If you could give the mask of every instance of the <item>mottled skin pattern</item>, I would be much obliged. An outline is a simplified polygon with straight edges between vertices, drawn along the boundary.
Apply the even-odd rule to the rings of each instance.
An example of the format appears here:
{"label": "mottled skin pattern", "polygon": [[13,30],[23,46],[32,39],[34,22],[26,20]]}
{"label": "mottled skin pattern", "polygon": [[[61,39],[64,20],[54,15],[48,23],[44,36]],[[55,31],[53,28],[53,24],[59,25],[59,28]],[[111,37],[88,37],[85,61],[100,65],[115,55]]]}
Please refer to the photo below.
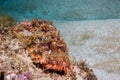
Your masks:
{"label": "mottled skin pattern", "polygon": [[24,21],[14,26],[13,31],[14,35],[22,42],[23,42],[24,46],[26,47],[33,62],[33,63],[41,66],[46,70],[51,70],[59,72],[63,72],[69,75],[70,73],[71,75],[72,70],[72,66],[73,66],[70,61],[69,59],[68,50],[65,42],[62,38],[61,40],[60,34],[52,23],[44,20],[40,21],[36,20],[38,19],[34,19],[31,21]]}

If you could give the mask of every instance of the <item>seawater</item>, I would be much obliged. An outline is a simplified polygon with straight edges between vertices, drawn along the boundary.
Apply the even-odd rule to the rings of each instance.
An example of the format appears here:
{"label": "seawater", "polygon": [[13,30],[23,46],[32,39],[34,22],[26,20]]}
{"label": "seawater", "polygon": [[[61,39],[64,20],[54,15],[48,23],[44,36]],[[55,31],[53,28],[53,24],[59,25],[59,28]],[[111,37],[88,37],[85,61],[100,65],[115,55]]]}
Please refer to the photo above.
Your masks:
{"label": "seawater", "polygon": [[37,17],[35,18],[44,19],[42,18],[49,20],[70,21],[88,20],[105,19],[119,19],[120,17],[120,0],[0,0],[0,14],[7,14],[14,17],[17,20],[31,19]]}

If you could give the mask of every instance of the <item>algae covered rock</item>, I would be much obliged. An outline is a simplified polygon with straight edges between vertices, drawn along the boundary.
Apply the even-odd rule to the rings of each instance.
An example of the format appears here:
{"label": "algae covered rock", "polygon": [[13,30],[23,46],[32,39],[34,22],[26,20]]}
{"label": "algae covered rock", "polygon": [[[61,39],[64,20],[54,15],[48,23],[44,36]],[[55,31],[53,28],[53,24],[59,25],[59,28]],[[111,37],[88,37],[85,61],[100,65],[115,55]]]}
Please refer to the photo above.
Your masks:
{"label": "algae covered rock", "polygon": [[12,27],[15,23],[15,19],[13,17],[9,16],[0,16],[0,27],[5,26],[9,27],[7,26],[11,27],[10,26]]}

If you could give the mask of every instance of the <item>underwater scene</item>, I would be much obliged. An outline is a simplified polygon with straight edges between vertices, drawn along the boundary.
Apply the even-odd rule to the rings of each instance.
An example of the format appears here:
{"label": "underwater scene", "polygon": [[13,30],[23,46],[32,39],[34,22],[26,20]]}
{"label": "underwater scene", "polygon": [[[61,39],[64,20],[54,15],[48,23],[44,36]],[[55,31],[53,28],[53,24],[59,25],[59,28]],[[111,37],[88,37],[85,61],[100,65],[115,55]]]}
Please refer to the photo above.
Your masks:
{"label": "underwater scene", "polygon": [[0,0],[0,80],[120,80],[120,0]]}

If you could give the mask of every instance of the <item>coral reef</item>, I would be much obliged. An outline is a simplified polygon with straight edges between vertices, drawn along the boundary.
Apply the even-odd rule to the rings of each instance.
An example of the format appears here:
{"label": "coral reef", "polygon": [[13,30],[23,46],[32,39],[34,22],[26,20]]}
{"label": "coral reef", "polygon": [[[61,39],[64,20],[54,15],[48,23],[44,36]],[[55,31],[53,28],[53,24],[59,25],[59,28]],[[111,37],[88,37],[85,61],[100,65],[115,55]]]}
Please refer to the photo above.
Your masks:
{"label": "coral reef", "polygon": [[[2,26],[5,28],[0,28],[0,73],[0,78],[3,78],[3,74],[5,76],[5,80],[10,80],[10,79],[14,80],[18,79],[16,80],[44,80],[48,79],[51,80],[77,80],[75,79],[82,80],[97,80],[92,70],[88,68],[84,62],[76,64],[76,61],[72,61],[69,54],[67,46],[64,40],[60,37],[60,33],[52,23],[53,22],[43,20],[39,21],[37,20],[39,19],[34,19],[31,21],[26,21],[28,20],[19,23],[15,25],[11,28],[6,25]],[[6,29],[7,31],[7,32],[5,31]]]}

